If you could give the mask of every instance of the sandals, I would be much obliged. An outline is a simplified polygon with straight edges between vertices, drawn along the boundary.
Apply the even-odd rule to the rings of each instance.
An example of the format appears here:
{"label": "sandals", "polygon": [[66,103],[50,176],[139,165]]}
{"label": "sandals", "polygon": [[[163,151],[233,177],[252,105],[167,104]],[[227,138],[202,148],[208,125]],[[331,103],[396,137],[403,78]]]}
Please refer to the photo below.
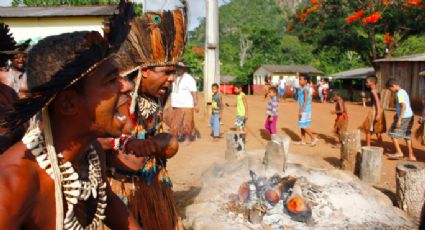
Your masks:
{"label": "sandals", "polygon": [[392,154],[386,154],[387,158],[390,160],[402,160],[404,157],[405,156],[401,153],[396,153]]}
{"label": "sandals", "polygon": [[302,141],[293,141],[293,144],[298,145],[307,145],[307,143]]}
{"label": "sandals", "polygon": [[316,146],[319,140],[320,139],[314,138],[316,139],[312,140],[311,144],[310,144],[312,147]]}

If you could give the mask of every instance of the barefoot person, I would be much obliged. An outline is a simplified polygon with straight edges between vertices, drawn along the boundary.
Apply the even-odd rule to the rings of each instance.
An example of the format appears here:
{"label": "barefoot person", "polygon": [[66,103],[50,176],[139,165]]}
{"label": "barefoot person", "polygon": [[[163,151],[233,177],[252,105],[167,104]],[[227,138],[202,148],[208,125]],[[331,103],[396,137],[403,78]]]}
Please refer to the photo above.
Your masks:
{"label": "barefoot person", "polygon": [[236,118],[235,123],[234,125],[237,130],[242,132],[246,132],[246,123],[248,119],[247,112],[248,114],[248,106],[246,96],[243,92],[242,90],[242,86],[240,85],[235,85],[234,89],[234,93],[237,95],[236,100],[236,104],[231,105],[227,103],[224,104],[227,106],[236,107]]}
{"label": "barefoot person", "polygon": [[389,134],[393,142],[396,152],[393,154],[388,154],[389,159],[401,159],[405,156],[402,151],[398,142],[398,139],[405,139],[408,151],[408,160],[417,161],[413,153],[411,137],[412,132],[412,128],[414,121],[414,115],[410,105],[410,100],[409,96],[405,90],[401,88],[398,82],[394,79],[389,79],[386,84],[386,87],[393,93],[395,93],[396,107],[396,111],[397,111],[390,129]]}
{"label": "barefoot person", "polygon": [[348,118],[346,106],[344,101],[340,95],[337,91],[333,91],[332,94],[332,98],[335,104],[335,109],[331,113],[335,115],[336,115],[336,117],[334,127],[334,133],[337,135],[338,139],[338,143],[337,147],[340,147],[341,143],[341,139],[340,137],[342,132],[346,132],[348,128]]}
{"label": "barefoot person", "polygon": [[[30,51],[28,59],[28,69],[30,98],[20,100],[15,107],[0,123],[4,126],[14,128],[27,121],[36,113],[42,111],[42,125],[28,132],[22,140],[7,150],[0,158],[0,229],[83,229],[83,225],[95,230],[104,223],[112,229],[141,229],[117,196],[113,194],[106,180],[104,154],[95,141],[97,137],[120,136],[126,118],[117,112],[116,108],[121,88],[120,78],[118,74],[118,64],[109,56],[114,50],[116,43],[109,43],[97,32],[87,32],[83,31],[47,37],[42,40]],[[117,28],[124,29],[126,24],[111,26],[110,41],[122,36],[124,30],[117,32]],[[120,12],[129,12],[123,8]]]}
{"label": "barefoot person", "polygon": [[270,87],[269,92],[269,100],[267,106],[266,115],[265,128],[269,133],[269,134],[273,136],[277,133],[278,108],[279,100],[277,97],[277,91],[278,91],[276,87]]}
{"label": "barefoot person", "polygon": [[423,145],[425,145],[425,92],[423,92],[422,95],[422,112],[418,122],[419,122],[420,125],[416,131],[415,134],[416,139]]}
{"label": "barefoot person", "polygon": [[[181,9],[171,11],[149,12],[132,20],[130,24],[131,30],[129,36],[118,52],[116,60],[121,64],[120,71],[123,75],[130,72],[127,76],[136,84],[132,92],[132,97],[128,95],[121,97],[119,111],[128,118],[122,136],[113,140],[103,140],[103,148],[113,150],[113,154],[108,155],[109,179],[112,189],[122,200],[141,225],[146,229],[153,230],[172,229],[182,229],[176,207],[171,180],[166,169],[167,160],[176,154],[179,146],[177,139],[168,134],[162,132],[163,109],[162,104],[168,90],[173,82],[177,63],[180,59],[184,49],[186,32],[186,11]],[[158,31],[161,35],[155,38],[158,40],[142,40],[147,36],[155,35]],[[136,155],[145,157],[134,157],[131,153]],[[132,80],[132,75],[138,76]]]}
{"label": "barefoot person", "polygon": [[298,115],[298,125],[301,131],[301,141],[294,144],[299,144],[304,145],[306,144],[305,139],[306,133],[311,139],[311,145],[314,146],[317,144],[318,140],[313,134],[310,128],[311,124],[311,118],[312,114],[311,101],[312,100],[310,87],[308,83],[310,82],[310,77],[302,73],[299,78],[299,84],[301,88],[298,93],[298,101],[300,109]]}
{"label": "barefoot person", "polygon": [[384,111],[381,106],[380,95],[377,88],[377,78],[374,76],[368,76],[366,80],[366,86],[370,89],[371,101],[372,108],[369,112],[365,120],[360,128],[365,134],[367,147],[371,145],[371,137],[374,133],[377,138],[379,146],[383,148],[382,133],[386,133],[386,121]]}

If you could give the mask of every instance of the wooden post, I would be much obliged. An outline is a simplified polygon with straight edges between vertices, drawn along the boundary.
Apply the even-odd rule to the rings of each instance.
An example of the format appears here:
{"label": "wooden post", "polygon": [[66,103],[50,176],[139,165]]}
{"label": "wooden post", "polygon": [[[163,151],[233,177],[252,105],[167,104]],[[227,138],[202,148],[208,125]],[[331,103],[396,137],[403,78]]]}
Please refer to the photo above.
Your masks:
{"label": "wooden post", "polygon": [[362,147],[361,162],[360,167],[360,179],[365,182],[372,184],[376,184],[380,182],[382,165],[383,148],[379,147],[365,146],[366,147]]}
{"label": "wooden post", "polygon": [[233,160],[240,159],[244,156],[245,152],[245,140],[246,134],[242,132],[234,131],[229,131],[226,136],[227,146],[225,154],[225,159],[228,160]]}
{"label": "wooden post", "polygon": [[349,131],[341,133],[341,137],[342,143],[340,151],[341,155],[340,163],[341,169],[349,171],[356,175],[360,174],[359,173],[359,161],[358,161],[361,150],[360,130],[356,130],[354,131]]}
{"label": "wooden post", "polygon": [[418,220],[421,214],[422,205],[424,204],[425,200],[425,163],[419,162],[402,161],[397,165],[396,170],[396,196],[397,206],[401,209],[405,211],[410,215],[414,217]]}
{"label": "wooden post", "polygon": [[290,139],[288,136],[276,135],[272,135],[272,140],[268,143],[266,147],[266,151],[263,159],[263,163],[266,167],[267,169],[272,168],[273,168],[279,171],[283,170],[284,171],[286,170],[287,166],[288,155],[289,151]]}

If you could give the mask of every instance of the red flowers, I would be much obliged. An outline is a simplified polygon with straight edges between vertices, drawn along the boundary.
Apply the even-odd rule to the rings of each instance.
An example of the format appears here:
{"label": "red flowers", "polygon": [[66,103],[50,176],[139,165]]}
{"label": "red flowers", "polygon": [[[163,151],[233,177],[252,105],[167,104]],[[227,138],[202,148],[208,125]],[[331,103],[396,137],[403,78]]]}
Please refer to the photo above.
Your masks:
{"label": "red flowers", "polygon": [[394,39],[392,39],[389,33],[386,33],[384,36],[385,41],[387,45],[390,45],[394,43]]}
{"label": "red flowers", "polygon": [[347,23],[350,24],[350,23],[355,21],[361,18],[361,17],[365,12],[366,11],[362,9],[362,10],[357,11],[355,14],[351,15],[346,18]]}
{"label": "red flowers", "polygon": [[309,1],[313,4],[318,4],[318,0],[311,0]]}
{"label": "red flowers", "polygon": [[380,12],[376,12],[371,15],[362,19],[362,24],[373,24],[380,20],[381,18],[381,14]]}

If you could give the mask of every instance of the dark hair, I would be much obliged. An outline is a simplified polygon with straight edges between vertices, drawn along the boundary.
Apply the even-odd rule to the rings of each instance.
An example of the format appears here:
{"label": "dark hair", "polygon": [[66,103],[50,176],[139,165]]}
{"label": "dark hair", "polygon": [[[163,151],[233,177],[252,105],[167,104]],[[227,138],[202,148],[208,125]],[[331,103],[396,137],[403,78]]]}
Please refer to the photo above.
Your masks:
{"label": "dark hair", "polygon": [[213,87],[219,88],[219,85],[217,83],[213,83],[212,86]]}
{"label": "dark hair", "polygon": [[389,88],[396,85],[400,85],[399,84],[394,78],[390,78],[386,83],[386,87]]}
{"label": "dark hair", "polygon": [[301,74],[300,77],[304,77],[302,78],[308,82],[310,82],[311,78],[308,74]]}
{"label": "dark hair", "polygon": [[377,84],[377,80],[378,80],[376,76],[371,76],[373,75],[369,76],[365,79],[372,81],[374,84]]}
{"label": "dark hair", "polygon": [[269,88],[269,90],[275,93],[277,93],[277,87],[273,86]]}
{"label": "dark hair", "polygon": [[238,84],[234,85],[235,88],[242,89],[242,85],[241,84]]}

